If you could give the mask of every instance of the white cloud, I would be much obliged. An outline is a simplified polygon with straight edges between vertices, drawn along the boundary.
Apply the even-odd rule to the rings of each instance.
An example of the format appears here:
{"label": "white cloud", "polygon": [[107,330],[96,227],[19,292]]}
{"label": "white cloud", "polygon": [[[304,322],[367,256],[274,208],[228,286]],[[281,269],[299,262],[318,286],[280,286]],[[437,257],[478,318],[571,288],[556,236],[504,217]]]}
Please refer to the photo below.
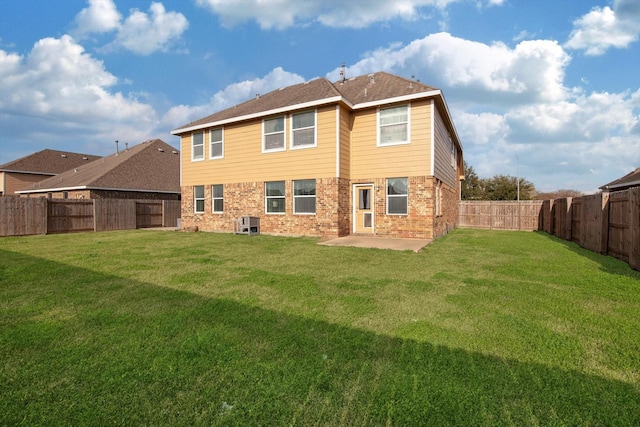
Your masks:
{"label": "white cloud", "polygon": [[304,78],[294,73],[287,72],[279,66],[263,77],[251,80],[247,80],[229,85],[224,89],[214,94],[210,99],[208,104],[196,106],[190,106],[182,105],[171,108],[163,117],[162,122],[168,127],[174,128],[204,117],[246,101],[256,96],[256,94],[264,94],[282,87],[288,86],[304,82]]}
{"label": "white cloud", "polygon": [[585,15],[574,21],[574,29],[571,33],[565,47],[578,50],[583,49],[587,55],[602,55],[610,48],[624,48],[637,40],[640,33],[640,3],[636,0],[616,0],[613,9],[607,6],[603,8],[596,7]]}
{"label": "white cloud", "polygon": [[[564,70],[571,59],[555,41],[545,40],[522,41],[513,49],[502,43],[485,44],[455,37],[447,33],[438,33],[416,40],[405,46],[395,45],[368,53],[364,59],[349,67],[347,71],[349,75],[357,75],[382,70],[390,71],[403,75],[416,75],[430,85],[464,90],[469,99],[490,97],[497,102],[525,103],[534,100],[556,100],[565,98],[566,89],[563,85]],[[329,74],[337,80],[338,68]]]}
{"label": "white cloud", "polygon": [[182,14],[174,12],[166,12],[165,7],[160,3],[153,2],[150,7],[150,15],[142,12],[136,9],[133,9],[120,28],[116,39],[116,43],[137,54],[147,55],[157,51],[164,51],[171,41],[179,37],[188,28],[188,23],[186,19]]}
{"label": "white cloud", "polygon": [[76,28],[71,32],[76,36],[82,38],[94,33],[116,32],[116,39],[107,46],[111,48],[122,47],[136,54],[147,55],[159,51],[166,51],[171,44],[181,36],[188,27],[188,21],[182,14],[175,12],[167,12],[162,3],[152,2],[148,14],[137,9],[132,9],[129,16],[122,22],[122,17],[117,10],[113,0],[89,0],[89,6],[76,15]]}
{"label": "white cloud", "polygon": [[76,23],[76,27],[73,32],[74,36],[81,38],[86,35],[93,33],[100,33],[109,32],[118,28],[121,18],[121,16],[112,0],[88,0],[89,6],[78,13],[75,19]]}
{"label": "white cloud", "polygon": [[26,57],[0,50],[0,127],[4,136],[8,139],[20,140],[46,137],[52,139],[55,134],[62,135],[72,131],[76,139],[79,135],[94,140],[118,138],[115,132],[141,141],[153,129],[157,122],[155,111],[148,105],[117,92],[109,91],[117,82],[117,78],[105,70],[103,64],[89,55],[70,36],[66,35],[59,39],[47,38],[38,41]]}
{"label": "white cloud", "polygon": [[[449,4],[460,0],[352,0],[348,1],[338,0],[311,1],[287,0],[275,0],[271,1],[257,0],[195,0],[198,5],[206,7],[219,16],[223,25],[230,26],[249,20],[256,20],[262,29],[283,29],[298,24],[302,24],[316,21],[326,26],[337,27],[362,28],[376,22],[382,22],[397,18],[411,20],[420,16],[420,9],[424,7],[434,7],[442,10]],[[500,0],[490,0],[489,3],[500,3]]]}

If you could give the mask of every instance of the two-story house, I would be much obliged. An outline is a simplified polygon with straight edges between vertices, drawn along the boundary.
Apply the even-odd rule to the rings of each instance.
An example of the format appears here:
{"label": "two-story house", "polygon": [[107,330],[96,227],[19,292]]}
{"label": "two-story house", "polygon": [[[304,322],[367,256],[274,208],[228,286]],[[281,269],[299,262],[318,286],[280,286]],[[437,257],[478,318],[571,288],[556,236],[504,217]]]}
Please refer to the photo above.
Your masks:
{"label": "two-story house", "polygon": [[323,78],[282,88],[190,123],[173,131],[181,140],[182,223],[184,227],[196,227],[205,231],[234,231],[234,221],[243,216],[259,217],[261,233],[331,237],[360,234],[408,238],[436,238],[456,226],[463,168],[462,148],[441,90],[417,82],[383,72],[343,79],[333,83]]}

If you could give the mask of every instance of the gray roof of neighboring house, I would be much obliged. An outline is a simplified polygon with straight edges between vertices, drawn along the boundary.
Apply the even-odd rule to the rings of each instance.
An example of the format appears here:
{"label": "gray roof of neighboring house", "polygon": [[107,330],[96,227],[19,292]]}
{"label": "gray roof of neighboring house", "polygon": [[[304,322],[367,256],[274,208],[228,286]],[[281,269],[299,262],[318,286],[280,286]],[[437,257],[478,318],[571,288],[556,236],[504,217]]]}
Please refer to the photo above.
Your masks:
{"label": "gray roof of neighboring house", "polygon": [[180,156],[177,150],[163,141],[158,139],[143,142],[128,149],[77,167],[55,176],[34,184],[29,188],[16,192],[22,194],[69,190],[94,189],[124,191],[132,191],[180,193]]}
{"label": "gray roof of neighboring house", "polygon": [[92,155],[62,151],[46,149],[4,164],[0,166],[0,171],[7,172],[25,173],[47,175],[55,175],[76,167],[87,164],[93,161],[101,158],[101,156]]}
{"label": "gray roof of neighboring house", "polygon": [[633,171],[622,177],[600,187],[600,189],[606,191],[622,189],[633,187],[640,186],[640,166]]}
{"label": "gray roof of neighboring house", "polygon": [[388,100],[392,102],[396,98],[422,94],[440,90],[416,81],[400,77],[384,72],[378,72],[371,74],[345,79],[332,83],[327,78],[320,78],[306,82],[278,89],[263,95],[258,95],[253,99],[189,123],[174,130],[172,134],[179,134],[208,125],[243,120],[257,117],[291,107],[305,108],[324,104],[335,103],[342,101],[353,107]]}

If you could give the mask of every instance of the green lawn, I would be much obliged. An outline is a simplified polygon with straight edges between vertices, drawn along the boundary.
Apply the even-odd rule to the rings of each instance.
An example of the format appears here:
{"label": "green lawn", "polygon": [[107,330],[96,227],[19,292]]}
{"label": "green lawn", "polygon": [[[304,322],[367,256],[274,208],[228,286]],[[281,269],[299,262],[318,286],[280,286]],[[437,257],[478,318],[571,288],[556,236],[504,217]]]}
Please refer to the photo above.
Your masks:
{"label": "green lawn", "polygon": [[301,425],[328,426],[511,425],[640,426],[640,274],[613,258],[601,256],[542,233],[457,230],[417,253],[319,246],[315,239],[138,230],[134,231],[0,238],[0,425]]}

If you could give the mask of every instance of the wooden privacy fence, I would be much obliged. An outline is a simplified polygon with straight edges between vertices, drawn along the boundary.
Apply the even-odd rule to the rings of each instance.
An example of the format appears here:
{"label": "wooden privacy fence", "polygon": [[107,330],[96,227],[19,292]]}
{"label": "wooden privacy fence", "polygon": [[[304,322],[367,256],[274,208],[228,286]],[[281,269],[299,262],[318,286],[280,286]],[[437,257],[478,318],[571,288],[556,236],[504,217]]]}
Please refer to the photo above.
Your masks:
{"label": "wooden privacy fence", "polygon": [[157,227],[176,227],[180,215],[180,201],[170,200],[95,199],[87,200],[33,198],[8,197],[0,197],[0,236],[8,236],[42,234],[88,231],[102,231]]}
{"label": "wooden privacy fence", "polygon": [[573,241],[583,247],[592,251],[613,256],[626,262],[634,269],[640,270],[640,187],[617,192],[596,194],[581,197],[539,201],[502,202],[488,201],[464,201],[460,202],[459,227],[510,230],[541,230],[566,240]]}
{"label": "wooden privacy fence", "polygon": [[461,201],[459,212],[459,226],[465,228],[475,228],[509,230],[526,230],[530,231],[539,229],[541,208],[544,201]]}

